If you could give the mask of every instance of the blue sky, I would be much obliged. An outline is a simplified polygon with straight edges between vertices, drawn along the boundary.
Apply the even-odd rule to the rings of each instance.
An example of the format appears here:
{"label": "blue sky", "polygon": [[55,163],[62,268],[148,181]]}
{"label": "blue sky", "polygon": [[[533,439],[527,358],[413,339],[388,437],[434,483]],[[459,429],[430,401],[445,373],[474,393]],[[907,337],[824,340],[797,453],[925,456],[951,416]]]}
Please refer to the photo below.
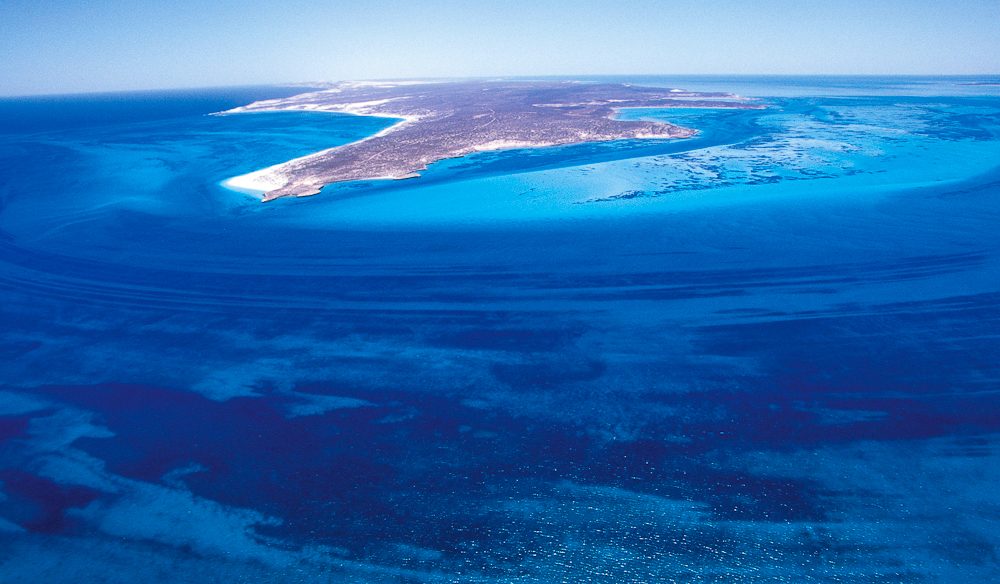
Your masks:
{"label": "blue sky", "polygon": [[297,0],[175,0],[168,2],[0,0],[0,95],[372,78],[572,74],[967,74],[1000,72],[1000,0],[735,1],[725,0],[561,0],[451,1],[305,2]]}

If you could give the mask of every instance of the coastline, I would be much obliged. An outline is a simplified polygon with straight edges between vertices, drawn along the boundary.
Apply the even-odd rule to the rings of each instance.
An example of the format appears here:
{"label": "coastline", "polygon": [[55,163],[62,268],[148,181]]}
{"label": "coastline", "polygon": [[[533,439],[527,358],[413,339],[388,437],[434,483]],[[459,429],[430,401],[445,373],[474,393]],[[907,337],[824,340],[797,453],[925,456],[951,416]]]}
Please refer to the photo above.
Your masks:
{"label": "coastline", "polygon": [[[421,119],[421,115],[366,113],[359,110],[349,111],[348,107],[339,110],[290,107],[283,108],[245,110],[241,108],[214,113],[210,115],[236,115],[244,113],[284,112],[293,111],[337,113],[399,120],[400,121],[376,133],[359,140],[324,149],[244,174],[228,178],[217,184],[232,191],[253,196],[266,203],[274,198],[267,198],[266,193],[286,186],[290,179],[284,170],[311,159],[324,156],[333,151],[350,145],[354,145],[387,135]],[[483,152],[551,147],[562,145],[556,142],[533,142],[509,140],[497,140],[470,148],[467,152],[459,152],[442,160],[457,158]],[[410,173],[402,176],[386,176],[372,177],[364,180],[403,180],[418,177],[417,173]],[[662,139],[683,139],[687,137],[681,137],[651,134],[640,134],[634,138],[655,140]],[[660,109],[655,107],[641,106],[615,108],[609,119],[617,119],[616,113],[625,109]],[[695,129],[678,126],[680,129],[691,132],[690,138],[699,132]],[[298,195],[298,197],[311,196],[316,193]],[[705,107],[700,109],[716,109]]]}
{"label": "coastline", "polygon": [[[324,186],[335,182],[409,179],[420,175],[431,163],[481,152],[543,148],[581,143],[634,139],[643,140],[682,139],[696,136],[699,131],[660,120],[620,120],[620,112],[625,109],[694,108],[760,108],[750,99],[731,94],[694,92],[678,89],[665,90],[624,85],[471,83],[429,86],[418,91],[402,90],[391,84],[373,87],[347,83],[331,89],[274,100],[259,101],[213,114],[222,115],[256,112],[328,112],[397,120],[394,124],[360,140],[341,144],[221,181],[223,188],[255,196],[264,202],[286,196],[303,197],[318,194]],[[406,129],[399,137],[377,140]]]}
{"label": "coastline", "polygon": [[[402,114],[365,113],[359,109],[345,108],[339,110],[290,107],[282,108],[245,110],[240,107],[210,115],[236,115],[246,113],[256,113],[298,111],[335,113],[391,119],[398,119],[398,122],[376,133],[359,140],[324,149],[244,174],[228,178],[218,183],[222,187],[235,192],[253,196],[265,203],[274,199],[266,197],[266,193],[284,187],[291,180],[284,170],[317,157],[321,157],[335,150],[348,146],[358,144],[387,135],[421,119],[421,116]],[[497,140],[471,148],[466,152],[460,152],[441,160],[458,158],[481,152],[550,147],[561,145],[554,142],[544,142],[534,143],[525,141]],[[363,180],[404,180],[418,177],[416,172],[400,176],[385,176],[371,177]],[[311,196],[316,193],[298,195],[297,197]],[[652,135],[648,138],[662,138]]]}
{"label": "coastline", "polygon": [[[211,114],[218,116],[256,113],[300,111],[305,112],[333,113],[400,120],[398,122],[376,133],[361,139],[317,151],[244,174],[228,178],[218,183],[222,187],[235,192],[256,197],[263,202],[270,200],[266,196],[267,192],[280,188],[288,184],[290,178],[283,170],[313,158],[322,156],[334,150],[350,145],[358,144],[386,135],[420,119],[420,116],[408,115],[393,115],[366,113],[357,110],[349,112],[346,107],[342,110],[303,108],[297,107],[245,110],[246,105],[241,107]],[[379,177],[379,179],[411,178],[409,177]]]}
{"label": "coastline", "polygon": [[268,190],[281,187],[287,184],[287,178],[280,172],[279,168],[288,162],[275,165],[226,179],[217,183],[224,188],[243,194],[250,195],[262,200]]}

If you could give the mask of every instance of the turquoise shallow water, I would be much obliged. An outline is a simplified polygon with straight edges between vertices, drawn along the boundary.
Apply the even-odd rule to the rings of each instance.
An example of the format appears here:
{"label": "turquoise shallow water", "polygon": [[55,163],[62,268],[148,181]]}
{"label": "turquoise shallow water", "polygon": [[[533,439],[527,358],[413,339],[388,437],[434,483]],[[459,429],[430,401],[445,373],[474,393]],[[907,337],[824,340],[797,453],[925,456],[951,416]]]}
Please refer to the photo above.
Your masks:
{"label": "turquoise shallow water", "polygon": [[219,185],[226,178],[378,132],[393,121],[313,112],[209,116],[211,112],[294,90],[270,88],[0,101],[0,498],[0,580],[7,582],[454,582],[989,582],[1000,576],[997,508],[1000,354],[1000,90],[972,79],[780,78],[644,78],[631,81],[712,90],[731,88],[768,104],[767,110],[626,110],[621,116],[663,119],[701,130],[695,139],[666,142],[630,142],[484,154],[436,164],[417,180],[333,185],[316,197],[263,203]]}

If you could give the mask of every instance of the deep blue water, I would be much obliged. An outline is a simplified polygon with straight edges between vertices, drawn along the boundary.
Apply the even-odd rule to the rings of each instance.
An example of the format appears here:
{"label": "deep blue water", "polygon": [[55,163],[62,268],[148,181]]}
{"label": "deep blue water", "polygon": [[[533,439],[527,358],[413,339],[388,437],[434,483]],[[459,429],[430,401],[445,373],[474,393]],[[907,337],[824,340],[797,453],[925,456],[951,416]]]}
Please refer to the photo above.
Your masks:
{"label": "deep blue water", "polygon": [[392,121],[322,113],[207,114],[298,89],[258,88],[3,100],[0,110],[0,582],[991,582],[1000,577],[1000,89],[975,78],[638,78],[631,81],[709,90],[731,89],[763,100],[766,110],[633,110],[622,116],[665,119],[702,130],[694,139],[658,144],[629,142],[478,155],[438,164],[416,180],[334,185],[316,197],[263,204],[219,185],[226,178],[376,133]]}

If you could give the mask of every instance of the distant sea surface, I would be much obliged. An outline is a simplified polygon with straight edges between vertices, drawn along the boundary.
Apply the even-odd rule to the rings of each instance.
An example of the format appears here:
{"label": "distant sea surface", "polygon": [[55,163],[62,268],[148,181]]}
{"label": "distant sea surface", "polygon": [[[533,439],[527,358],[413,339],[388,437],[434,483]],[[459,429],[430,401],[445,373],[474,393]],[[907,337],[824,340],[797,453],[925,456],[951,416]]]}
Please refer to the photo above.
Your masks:
{"label": "distant sea surface", "polygon": [[306,91],[277,87],[0,99],[0,582],[631,582],[1000,582],[1000,78],[632,77],[599,80],[740,93],[769,107],[760,110],[670,109],[623,110],[622,118],[663,120],[700,130],[693,139],[665,142],[632,141],[480,154],[435,164],[418,179],[337,184],[314,197],[266,203],[220,186],[230,177],[375,134],[393,120],[310,112],[207,115],[253,101]]}

